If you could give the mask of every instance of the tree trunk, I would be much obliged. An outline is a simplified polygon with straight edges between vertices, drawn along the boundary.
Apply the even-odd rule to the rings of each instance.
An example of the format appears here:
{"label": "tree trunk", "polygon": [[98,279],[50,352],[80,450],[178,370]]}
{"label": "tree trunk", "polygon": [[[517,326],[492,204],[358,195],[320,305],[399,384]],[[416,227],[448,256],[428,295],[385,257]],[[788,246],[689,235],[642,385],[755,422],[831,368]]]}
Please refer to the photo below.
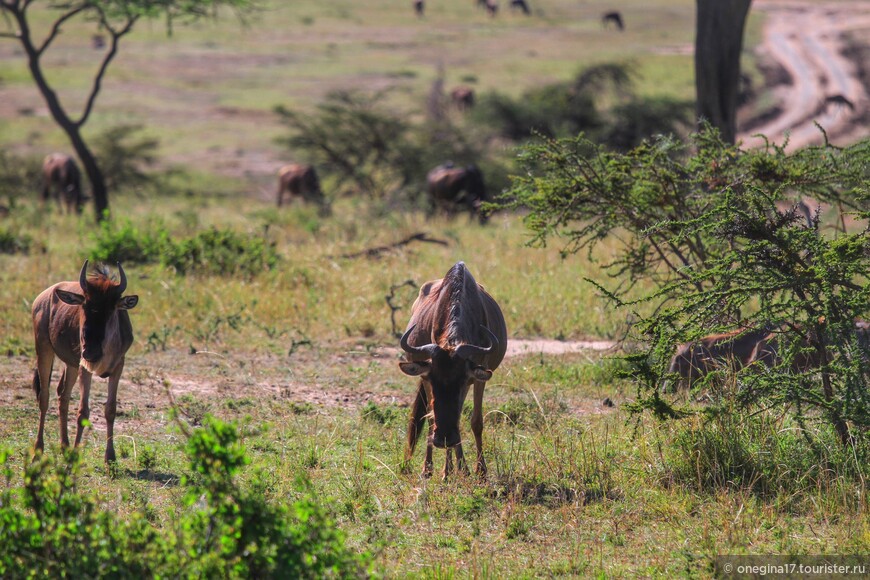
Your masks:
{"label": "tree trunk", "polygon": [[740,62],[745,24],[752,0],[696,0],[697,7],[695,53],[696,98],[696,115],[699,122],[705,120],[717,128],[726,142],[734,144],[736,137],[736,114],[740,75]]}
{"label": "tree trunk", "polygon": [[102,221],[107,214],[108,206],[108,196],[104,178],[95,157],[87,146],[81,135],[79,124],[75,123],[63,108],[56,94],[47,82],[40,65],[40,55],[31,40],[27,23],[22,14],[16,12],[21,32],[21,39],[22,45],[28,57],[28,66],[32,76],[50,111],[53,118],[66,134],[86,172],[90,181],[97,221]]}

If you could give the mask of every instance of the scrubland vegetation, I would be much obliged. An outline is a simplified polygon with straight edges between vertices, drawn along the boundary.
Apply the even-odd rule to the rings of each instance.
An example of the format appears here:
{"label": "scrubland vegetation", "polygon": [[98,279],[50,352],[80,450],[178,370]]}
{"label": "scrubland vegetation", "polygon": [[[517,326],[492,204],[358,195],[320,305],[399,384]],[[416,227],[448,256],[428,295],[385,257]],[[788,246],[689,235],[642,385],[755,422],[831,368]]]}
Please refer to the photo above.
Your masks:
{"label": "scrubland vegetation", "polygon": [[[226,91],[222,103],[268,113],[271,125],[262,136],[271,146],[322,166],[333,215],[299,204],[276,211],[271,194],[253,193],[244,177],[170,159],[204,134],[156,139],[154,126],[102,128],[94,147],[113,184],[112,219],[95,226],[91,216],[66,216],[36,201],[39,159],[24,146],[0,153],[0,200],[10,211],[0,222],[0,368],[0,467],[0,575],[302,577],[566,577],[711,576],[719,554],[866,554],[870,549],[867,482],[867,363],[850,330],[855,317],[866,317],[868,144],[816,148],[790,155],[777,148],[746,154],[723,145],[711,132],[687,138],[685,90],[658,94],[633,66],[568,67],[554,56],[555,43],[536,48],[560,75],[509,90],[471,66],[487,91],[469,116],[441,110],[439,86],[417,69],[398,78],[413,79],[419,109],[408,115],[403,98],[375,91],[306,93],[284,101],[273,93]],[[609,352],[509,356],[486,387],[484,440],[489,476],[421,479],[422,452],[402,471],[407,412],[416,384],[397,370],[397,341],[420,283],[440,276],[459,259],[502,305],[511,339],[619,340]],[[102,463],[104,380],[93,381],[91,423],[79,455],[59,450],[54,413],[48,419],[46,456],[30,461],[39,412],[30,385],[33,361],[30,301],[50,283],[75,277],[84,259],[122,260],[139,305],[130,313],[136,338],[121,381],[115,464]],[[794,323],[793,355],[800,350],[801,329],[812,328],[834,355],[828,365],[795,374],[789,367],[719,371],[678,395],[659,392],[674,345],[707,333],[763,321]],[[506,191],[486,228],[465,217],[425,216],[422,181],[427,166],[445,159],[482,164],[493,192]],[[353,7],[337,2],[322,16],[303,3],[300,27],[353,28]],[[789,202],[797,193],[825,204],[809,228]],[[415,242],[371,253],[421,232],[442,243]],[[206,29],[192,32],[202,50],[217,50]],[[642,59],[636,69],[654,76],[661,55]],[[3,141],[23,144],[18,119]],[[258,128],[247,127],[238,138],[245,143]],[[641,139],[675,130],[674,138]],[[493,23],[475,25],[501,35]],[[334,79],[341,70],[315,71]]]}

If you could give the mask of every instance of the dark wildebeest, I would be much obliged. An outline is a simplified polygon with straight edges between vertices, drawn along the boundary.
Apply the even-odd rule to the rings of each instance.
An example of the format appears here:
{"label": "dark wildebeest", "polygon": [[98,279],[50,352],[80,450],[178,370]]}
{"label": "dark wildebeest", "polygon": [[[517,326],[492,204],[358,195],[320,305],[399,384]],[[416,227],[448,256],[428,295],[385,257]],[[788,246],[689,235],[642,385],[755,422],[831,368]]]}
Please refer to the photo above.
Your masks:
{"label": "dark wildebeest", "polygon": [[[771,332],[769,325],[757,329],[743,328],[724,333],[706,336],[696,341],[680,345],[671,360],[668,373],[677,373],[681,379],[677,383],[689,387],[696,381],[715,369],[728,365],[738,369],[749,364],[757,344]],[[662,390],[670,390],[667,382]]]}
{"label": "dark wildebeest", "polygon": [[475,102],[475,96],[474,91],[471,87],[463,86],[459,86],[451,90],[450,95],[451,101],[456,108],[461,111],[467,110],[473,107]]}
{"label": "dark wildebeest", "polygon": [[530,10],[526,1],[524,0],[511,0],[510,5],[512,9],[519,9],[526,15],[530,15]]}
{"label": "dark wildebeest", "polygon": [[424,17],[424,8],[425,10],[424,0],[414,0],[413,3],[414,11],[418,17]]}
{"label": "dark wildebeest", "polygon": [[497,0],[482,0],[478,2],[478,5],[483,5],[490,17],[496,17],[498,10],[498,4]]}
{"label": "dark wildebeest", "polygon": [[843,95],[841,94],[834,94],[826,97],[823,102],[823,109],[832,104],[837,105],[840,107],[846,107],[853,111],[855,110],[855,106],[853,102]]}
{"label": "dark wildebeest", "polygon": [[[816,349],[815,332],[811,332],[799,338],[790,366],[793,372],[806,372],[821,367],[823,363],[823,354]],[[780,347],[780,339],[783,331],[770,333],[758,342],[751,356],[750,362],[759,362],[769,367],[773,367],[782,364],[783,358]],[[857,319],[854,323],[855,335],[859,349],[865,352],[864,356],[870,355],[870,323]],[[796,327],[794,332],[803,332],[800,327]]]}
{"label": "dark wildebeest", "polygon": [[487,194],[482,174],[478,167],[473,164],[466,167],[455,167],[450,164],[445,164],[432,169],[427,175],[427,182],[431,208],[433,212],[440,207],[449,215],[454,214],[458,207],[465,206],[472,216],[477,214],[481,224],[486,223],[487,218],[480,210],[482,203],[488,201]]}
{"label": "dark wildebeest", "polygon": [[37,366],[33,379],[33,388],[39,402],[40,418],[35,450],[41,452],[44,446],[44,425],[49,402],[51,376],[55,355],[65,364],[57,389],[61,443],[64,447],[69,445],[67,426],[69,402],[73,386],[80,373],[81,398],[78,411],[75,445],[79,445],[83,432],[83,422],[89,418],[89,394],[92,375],[108,379],[108,392],[104,410],[107,430],[106,462],[114,461],[113,429],[116,412],[118,383],[124,367],[125,355],[133,341],[132,325],[127,311],[138,304],[138,295],[122,296],[128,283],[123,269],[118,263],[120,282],[115,284],[104,267],[97,268],[91,278],[87,277],[88,261],[84,262],[78,281],[59,282],[40,293],[33,303],[32,310]]}
{"label": "dark wildebeest", "polygon": [[321,189],[318,177],[312,165],[294,163],[283,166],[279,171],[279,185],[277,195],[277,203],[278,207],[282,206],[285,191],[289,194],[289,199],[300,198],[307,202],[313,203],[319,206],[321,214],[328,214],[330,210],[329,205]]}
{"label": "dark wildebeest", "polygon": [[81,174],[75,161],[68,155],[60,153],[54,153],[47,156],[43,163],[43,181],[42,198],[43,202],[47,201],[51,195],[52,191],[60,209],[66,208],[67,213],[81,213],[84,200],[81,188]]}
{"label": "dark wildebeest", "polygon": [[474,279],[463,262],[457,262],[443,278],[425,283],[412,307],[411,319],[400,343],[409,360],[398,363],[406,375],[421,377],[409,420],[405,464],[409,464],[425,420],[430,419],[423,476],[431,476],[433,447],[447,448],[444,477],[453,469],[451,451],[455,450],[458,468],[468,471],[462,449],[459,422],[463,405],[470,385],[474,384],[471,426],[475,439],[477,452],[476,473],[485,476],[486,466],[482,451],[483,412],[482,403],[485,385],[506,354],[507,332],[502,313],[497,303]]}
{"label": "dark wildebeest", "polygon": [[602,26],[608,27],[609,23],[614,23],[618,30],[623,31],[624,29],[624,22],[620,12],[618,11],[610,11],[602,14]]}

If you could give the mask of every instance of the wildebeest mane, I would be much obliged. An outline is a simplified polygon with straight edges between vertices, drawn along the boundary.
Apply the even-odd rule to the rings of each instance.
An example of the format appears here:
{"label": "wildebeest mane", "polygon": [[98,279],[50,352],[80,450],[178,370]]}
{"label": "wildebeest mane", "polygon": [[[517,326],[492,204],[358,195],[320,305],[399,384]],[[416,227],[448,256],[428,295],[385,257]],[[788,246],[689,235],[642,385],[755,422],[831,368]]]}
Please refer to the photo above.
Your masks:
{"label": "wildebeest mane", "polygon": [[91,291],[102,294],[107,294],[119,286],[113,278],[108,268],[105,264],[99,263],[94,266],[87,279],[89,293]]}
{"label": "wildebeest mane", "polygon": [[441,291],[442,293],[441,300],[446,300],[446,308],[438,310],[446,313],[446,319],[440,321],[436,328],[438,332],[438,343],[444,350],[451,350],[462,344],[473,343],[476,332],[467,327],[468,322],[476,317],[464,315],[463,308],[469,307],[474,308],[472,301],[477,297],[477,284],[466,268],[464,262],[457,262],[446,275],[442,283]]}

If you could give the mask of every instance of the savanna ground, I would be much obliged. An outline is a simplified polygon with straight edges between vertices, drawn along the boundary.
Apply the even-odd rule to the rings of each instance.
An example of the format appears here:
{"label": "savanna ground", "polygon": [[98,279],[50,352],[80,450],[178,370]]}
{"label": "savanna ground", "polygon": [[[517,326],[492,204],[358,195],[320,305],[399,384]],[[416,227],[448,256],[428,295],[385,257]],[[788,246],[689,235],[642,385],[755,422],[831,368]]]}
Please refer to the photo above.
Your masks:
{"label": "savanna ground", "polygon": [[[253,18],[245,28],[228,18],[178,29],[167,40],[161,25],[141,26],[125,46],[98,103],[93,131],[132,120],[160,139],[162,163],[187,167],[185,193],[140,197],[120,192],[112,198],[113,215],[142,229],[159,222],[174,235],[224,226],[272,241],[281,259],[273,270],[250,276],[184,275],[158,265],[128,266],[129,290],[141,298],[131,315],[136,336],[122,380],[116,431],[119,469],[107,470],[102,462],[104,381],[94,380],[85,477],[110,508],[122,513],[141,509],[155,525],[166,524],[181,507],[179,480],[187,468],[170,411],[174,400],[182,421],[197,426],[208,413],[240,422],[253,466],[268,475],[264,493],[278,503],[296,495],[296,475],[305,473],[354,546],[374,553],[377,567],[389,576],[710,576],[716,554],[868,553],[870,544],[866,488],[795,471],[793,477],[810,479],[800,492],[758,492],[737,484],[705,489],[684,446],[676,446],[700,419],[669,423],[631,417],[620,408],[633,397],[633,386],[611,377],[619,363],[594,350],[568,354],[517,354],[506,359],[486,388],[484,441],[490,476],[423,480],[417,474],[423,461],[419,449],[410,473],[400,472],[406,415],[416,382],[398,372],[395,330],[403,329],[416,289],[401,285],[393,297],[397,329],[391,324],[390,287],[439,277],[461,259],[503,306],[511,339],[621,339],[632,313],[608,309],[583,277],[599,278],[599,266],[580,255],[563,260],[556,248],[528,248],[520,215],[497,214],[483,229],[463,218],[450,222],[413,213],[393,213],[361,200],[339,199],[330,219],[299,206],[277,212],[272,206],[273,171],[290,154],[271,140],[286,131],[274,122],[273,105],[311,107],[332,87],[393,88],[390,98],[410,115],[422,115],[427,91],[442,63],[449,85],[472,81],[481,90],[517,91],[540,82],[568,78],[585,65],[633,58],[643,72],[640,91],[692,97],[692,8],[689,3],[666,0],[620,5],[629,27],[623,35],[602,29],[598,15],[611,5],[603,2],[557,2],[535,7],[532,20],[506,11],[490,20],[469,1],[430,4],[425,21],[417,21],[406,2],[300,2]],[[33,238],[29,254],[0,255],[0,345],[3,349],[0,439],[21,466],[29,460],[39,414],[30,387],[33,359],[29,303],[46,285],[75,276],[94,245],[91,216],[76,219],[41,211],[33,200],[21,200],[7,221],[18,233]],[[0,142],[26,154],[66,147],[35,95],[11,43],[0,43]],[[70,95],[84,89],[78,78],[90,63],[90,35],[71,27],[55,74]],[[448,245],[417,242],[378,257],[342,257],[424,231]],[[48,428],[49,453],[57,453],[57,416],[52,408]],[[748,44],[759,41],[758,15],[750,21]],[[777,435],[791,425],[771,424]]]}

